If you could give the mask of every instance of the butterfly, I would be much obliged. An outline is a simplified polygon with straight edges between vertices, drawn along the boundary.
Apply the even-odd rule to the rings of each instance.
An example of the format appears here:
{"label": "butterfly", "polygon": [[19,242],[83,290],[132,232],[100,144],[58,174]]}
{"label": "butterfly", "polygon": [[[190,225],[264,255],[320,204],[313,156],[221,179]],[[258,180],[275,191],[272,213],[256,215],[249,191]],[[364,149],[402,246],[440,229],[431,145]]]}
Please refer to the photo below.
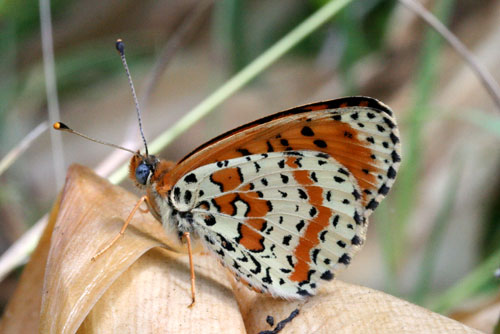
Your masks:
{"label": "butterfly", "polygon": [[386,195],[394,182],[401,159],[399,134],[392,111],[377,100],[366,97],[348,97],[335,100],[311,104],[281,112],[239,127],[221,135],[200,146],[175,165],[150,155],[135,154],[130,163],[130,176],[139,185],[145,188],[151,212],[160,220],[165,228],[196,237],[234,273],[237,278],[258,291],[285,298],[298,298],[314,295],[321,280],[331,280],[338,269],[349,264],[353,255],[364,242],[367,228],[367,219]]}
{"label": "butterfly", "polygon": [[[134,213],[145,200],[154,217],[163,224],[165,230],[176,232],[181,240],[186,240],[190,256],[192,297],[194,303],[194,272],[191,253],[191,237],[198,238],[234,275],[237,279],[256,291],[287,299],[298,299],[315,294],[321,281],[331,281],[338,270],[349,265],[353,256],[365,240],[369,217],[389,191],[395,180],[401,160],[401,144],[394,114],[388,106],[370,97],[357,96],[310,104],[277,113],[244,125],[218,136],[197,148],[176,164],[158,158],[147,151],[143,154],[126,149],[134,154],[129,165],[131,179],[147,193],[136,206],[122,228],[122,234]],[[57,122],[55,128],[72,132],[88,138]],[[118,239],[120,233],[102,252],[109,248]]]}

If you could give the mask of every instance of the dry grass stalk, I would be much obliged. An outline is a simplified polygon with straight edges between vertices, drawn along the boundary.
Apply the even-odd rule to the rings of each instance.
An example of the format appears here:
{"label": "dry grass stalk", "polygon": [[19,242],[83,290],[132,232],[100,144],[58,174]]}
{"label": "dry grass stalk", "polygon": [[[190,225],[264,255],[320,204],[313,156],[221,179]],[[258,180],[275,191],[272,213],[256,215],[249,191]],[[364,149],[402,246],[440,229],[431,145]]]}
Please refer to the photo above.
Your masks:
{"label": "dry grass stalk", "polygon": [[455,321],[380,292],[338,281],[326,284],[317,296],[301,302],[279,300],[253,293],[232,280],[214,257],[207,254],[195,254],[195,265],[197,284],[197,304],[191,309],[187,308],[190,302],[189,266],[186,255],[167,250],[175,248],[172,237],[165,234],[160,224],[147,213],[137,213],[125,235],[113,247],[94,262],[89,259],[119,231],[123,221],[137,200],[134,196],[98,177],[88,169],[80,166],[72,166],[69,171],[65,187],[60,200],[55,205],[47,228],[38,247],[24,272],[19,286],[0,323],[0,332],[5,333],[122,333],[251,333],[273,329],[264,321],[269,314],[278,321],[286,318],[296,308],[301,313],[285,327],[285,333],[479,333]]}

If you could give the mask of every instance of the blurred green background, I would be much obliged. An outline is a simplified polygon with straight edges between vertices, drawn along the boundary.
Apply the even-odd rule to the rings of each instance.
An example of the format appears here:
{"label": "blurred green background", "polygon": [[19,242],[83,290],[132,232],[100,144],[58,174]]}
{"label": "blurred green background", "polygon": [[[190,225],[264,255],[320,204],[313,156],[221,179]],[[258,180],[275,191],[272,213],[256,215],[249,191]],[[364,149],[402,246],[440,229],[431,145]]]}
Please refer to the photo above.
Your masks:
{"label": "blurred green background", "polygon": [[[395,187],[372,218],[366,245],[340,279],[382,290],[443,313],[498,300],[498,283],[492,275],[500,264],[500,114],[485,89],[460,57],[416,16],[396,1],[368,0],[352,2],[249,84],[175,140],[160,156],[175,161],[209,139],[240,124],[293,106],[354,94],[373,96],[391,106],[397,115],[403,142],[403,163]],[[113,43],[121,37],[127,45],[128,61],[140,99],[144,98],[146,83],[165,44],[200,1],[114,1],[104,0],[58,1],[51,2],[57,85],[62,120],[83,133],[115,143],[121,143],[127,138],[140,144],[128,83]],[[205,10],[159,80],[143,111],[146,137],[153,139],[236,73],[327,2],[320,0],[301,1],[219,0]],[[4,156],[33,128],[48,118],[41,44],[38,1],[30,0],[5,0],[0,2],[0,156]],[[64,180],[64,175],[54,175],[50,137],[46,131],[0,179],[0,251],[4,251],[50,209],[58,190],[55,179]],[[500,1],[440,0],[423,2],[470,48],[496,79],[500,78]],[[112,153],[110,148],[87,142],[75,136],[63,135],[65,169],[73,162],[95,167]],[[0,283],[0,308],[4,307],[13,292],[20,273],[18,269]],[[132,190],[131,181],[122,184]]]}

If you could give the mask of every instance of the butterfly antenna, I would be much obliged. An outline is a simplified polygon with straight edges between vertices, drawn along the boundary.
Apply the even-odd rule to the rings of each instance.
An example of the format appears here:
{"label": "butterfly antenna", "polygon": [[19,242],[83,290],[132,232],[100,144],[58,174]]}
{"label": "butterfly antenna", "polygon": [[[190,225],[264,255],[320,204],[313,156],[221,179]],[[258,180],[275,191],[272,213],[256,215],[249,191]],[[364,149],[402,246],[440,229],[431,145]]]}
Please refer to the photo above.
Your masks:
{"label": "butterfly antenna", "polygon": [[68,132],[79,136],[91,141],[108,146],[123,150],[131,153],[135,155],[136,153],[134,151],[118,145],[107,142],[92,138],[74,130],[69,127],[65,124],[61,122],[57,122],[53,124],[53,128],[57,130]]}
{"label": "butterfly antenna", "polygon": [[138,101],[135,90],[130,73],[127,63],[125,55],[125,45],[121,39],[117,39],[116,44],[116,48],[119,53],[128,79],[136,109],[141,136],[143,140],[145,148],[145,155],[148,156],[148,149],[146,140],[143,131],[141,114]]}

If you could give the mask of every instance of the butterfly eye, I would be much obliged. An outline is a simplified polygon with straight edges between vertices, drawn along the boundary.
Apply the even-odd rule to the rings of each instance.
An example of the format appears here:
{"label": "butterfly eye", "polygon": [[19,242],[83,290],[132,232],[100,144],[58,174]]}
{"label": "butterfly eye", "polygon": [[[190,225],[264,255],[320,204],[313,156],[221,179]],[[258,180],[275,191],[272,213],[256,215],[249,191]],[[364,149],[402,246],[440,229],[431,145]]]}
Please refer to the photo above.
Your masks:
{"label": "butterfly eye", "polygon": [[143,162],[136,167],[135,174],[136,179],[140,184],[145,185],[151,172],[152,172],[152,167]]}

